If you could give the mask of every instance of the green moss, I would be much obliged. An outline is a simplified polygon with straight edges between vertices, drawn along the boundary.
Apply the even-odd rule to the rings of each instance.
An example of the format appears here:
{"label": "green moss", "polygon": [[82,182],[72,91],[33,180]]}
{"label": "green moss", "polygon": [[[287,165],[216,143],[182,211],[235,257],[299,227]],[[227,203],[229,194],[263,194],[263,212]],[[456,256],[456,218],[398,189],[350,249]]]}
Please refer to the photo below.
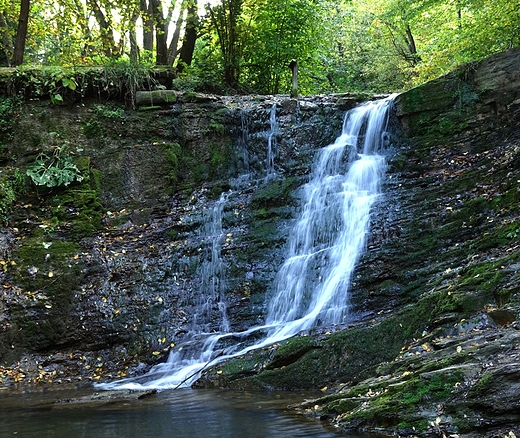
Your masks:
{"label": "green moss", "polygon": [[505,209],[508,211],[512,212],[518,211],[520,203],[520,190],[516,187],[514,187],[495,197],[492,202],[493,208],[498,209],[496,210]]}
{"label": "green moss", "polygon": [[[345,401],[338,399],[327,404],[327,410],[336,414],[343,414],[342,422],[350,422],[358,420],[367,421],[380,427],[394,427],[401,429],[413,427],[418,430],[424,430],[427,426],[427,420],[418,414],[421,405],[444,401],[448,399],[455,385],[462,380],[462,376],[457,373],[446,372],[426,375],[379,388],[371,388],[367,391],[363,388],[356,387],[345,397]],[[361,396],[356,407],[355,391]]]}
{"label": "green moss", "polygon": [[226,142],[220,143],[212,143],[210,146],[210,165],[209,174],[210,178],[215,179],[220,179],[224,177],[228,172],[229,167],[231,162],[231,146],[230,142]]}
{"label": "green moss", "polygon": [[97,117],[103,119],[109,119],[120,120],[124,119],[124,108],[120,106],[117,106],[111,103],[107,103],[103,105],[94,104],[92,108],[93,110],[93,114]]}
{"label": "green moss", "polygon": [[14,99],[9,97],[4,97],[0,96],[0,134],[1,132],[3,137],[12,129],[13,125],[15,105]]}
{"label": "green moss", "polygon": [[265,360],[264,354],[259,353],[252,353],[240,358],[232,359],[214,368],[207,371],[211,373],[216,372],[224,375],[225,378],[231,381],[246,376],[256,374],[256,371],[262,367]]}
{"label": "green moss", "polygon": [[73,234],[76,238],[80,238],[90,236],[97,230],[101,228],[101,222],[104,209],[101,203],[99,192],[88,185],[82,187],[70,189],[57,196],[51,201],[53,217],[66,227],[70,226]]}
{"label": "green moss", "polygon": [[310,336],[299,336],[289,340],[280,346],[276,351],[271,361],[266,365],[266,369],[273,369],[285,366],[294,362],[311,350],[316,348],[320,348],[320,346],[316,339]]}
{"label": "green moss", "polygon": [[67,297],[66,302],[73,293],[75,286],[81,281],[82,275],[78,275],[80,266],[73,258],[80,252],[77,243],[53,239],[46,235],[24,239],[18,249],[14,252],[13,257],[16,261],[17,265],[16,275],[19,283],[26,290],[42,290],[52,297]]}
{"label": "green moss", "polygon": [[1,170],[0,171],[0,225],[7,222],[9,217],[10,212],[15,199],[15,194],[12,182],[8,175]]}
{"label": "green moss", "polygon": [[182,149],[178,142],[162,142],[161,145],[162,151],[169,163],[170,169],[167,176],[173,187],[175,187],[177,182],[179,178],[179,163],[181,159],[182,153]]}
{"label": "green moss", "polygon": [[227,133],[227,129],[226,126],[221,123],[212,122],[214,123],[210,123],[209,128],[210,132],[211,132],[217,135],[222,136],[226,134]]}
{"label": "green moss", "polygon": [[288,204],[290,193],[297,187],[298,181],[296,177],[290,177],[285,179],[269,181],[264,188],[255,192],[252,201],[253,207],[257,209],[264,209],[283,206]]}
{"label": "green moss", "polygon": [[493,378],[494,376],[492,373],[488,372],[482,375],[476,383],[472,385],[471,389],[468,392],[468,396],[471,398],[476,398],[483,395],[486,395],[487,391],[494,386]]}

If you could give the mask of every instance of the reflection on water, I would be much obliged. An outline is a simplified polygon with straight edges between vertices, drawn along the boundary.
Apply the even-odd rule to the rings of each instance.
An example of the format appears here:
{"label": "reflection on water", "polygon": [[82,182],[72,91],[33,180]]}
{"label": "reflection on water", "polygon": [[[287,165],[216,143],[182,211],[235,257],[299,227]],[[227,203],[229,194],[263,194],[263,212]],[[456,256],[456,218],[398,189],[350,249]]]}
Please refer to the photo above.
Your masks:
{"label": "reflection on water", "polygon": [[[40,392],[16,392],[0,391],[0,437],[47,438],[60,438],[93,437],[97,438],[132,437],[145,437],[160,438],[164,437],[187,438],[195,437],[240,438],[276,438],[305,437],[328,438],[346,436],[334,428],[302,416],[286,408],[290,404],[315,396],[301,393],[227,391],[182,389],[175,391],[165,391],[141,400],[114,401],[92,405],[56,401],[85,396],[93,392],[87,388],[82,390],[47,390]],[[352,438],[360,438],[360,435],[347,435]]]}

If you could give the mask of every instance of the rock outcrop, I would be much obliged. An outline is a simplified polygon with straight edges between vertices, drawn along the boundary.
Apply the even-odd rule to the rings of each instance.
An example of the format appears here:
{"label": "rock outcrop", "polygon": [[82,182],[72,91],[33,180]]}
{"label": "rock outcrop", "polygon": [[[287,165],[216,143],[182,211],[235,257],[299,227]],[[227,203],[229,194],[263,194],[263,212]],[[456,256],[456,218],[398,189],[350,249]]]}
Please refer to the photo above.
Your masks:
{"label": "rock outcrop", "polygon": [[390,159],[384,194],[373,216],[372,232],[367,251],[359,264],[352,290],[352,304],[357,316],[349,329],[296,338],[281,346],[215,367],[198,382],[200,386],[280,388],[324,388],[331,394],[300,406],[304,412],[333,422],[343,429],[395,432],[401,436],[430,435],[504,436],[510,432],[518,433],[517,395],[520,382],[518,335],[519,325],[519,208],[520,108],[519,104],[520,50],[516,49],[468,67],[396,97],[397,122],[403,127],[403,141]]}
{"label": "rock outcrop", "polygon": [[[237,331],[259,323],[264,312],[265,295],[282,259],[286,232],[298,203],[297,188],[305,181],[315,149],[333,141],[341,129],[344,111],[370,96],[318,96],[296,100],[283,96],[216,97],[187,93],[139,94],[140,111],[125,111],[120,107],[86,101],[68,108],[28,102],[17,109],[6,148],[0,149],[1,179],[19,191],[15,201],[0,203],[10,210],[0,238],[0,277],[3,287],[0,303],[0,380],[1,384],[111,379],[144,372],[183,340],[191,323],[193,299],[201,289],[201,267],[209,242],[206,224],[223,193],[222,230],[225,235],[221,250],[230,322]],[[392,124],[395,133],[388,157],[389,166],[382,195],[373,214],[370,238],[352,283],[352,317],[348,326],[319,329],[285,342],[209,368],[197,383],[199,387],[324,389],[323,398],[295,407],[347,430],[377,430],[404,435],[501,436],[518,430],[519,352],[520,180],[520,50],[514,48],[397,96]],[[84,178],[63,188],[30,188],[25,194],[16,184],[40,152],[50,156],[58,150],[68,152]],[[274,172],[269,173],[266,147],[271,133],[276,141]],[[277,128],[269,122],[275,104]],[[209,328],[218,327],[217,315]]]}

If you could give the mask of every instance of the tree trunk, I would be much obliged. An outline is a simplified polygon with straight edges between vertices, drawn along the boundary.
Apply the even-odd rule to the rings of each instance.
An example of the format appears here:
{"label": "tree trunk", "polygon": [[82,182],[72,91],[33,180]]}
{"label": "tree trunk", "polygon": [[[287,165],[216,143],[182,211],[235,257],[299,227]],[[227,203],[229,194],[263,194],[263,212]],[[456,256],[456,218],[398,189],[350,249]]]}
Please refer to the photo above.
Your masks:
{"label": "tree trunk", "polygon": [[28,23],[30,7],[30,0],[21,0],[21,7],[20,12],[17,32],[13,54],[13,58],[12,63],[13,66],[18,66],[23,63],[26,40],[27,35]]}
{"label": "tree trunk", "polygon": [[185,33],[182,48],[181,46],[179,60],[177,64],[177,68],[179,72],[182,72],[185,67],[191,65],[194,50],[197,37],[198,15],[197,16],[198,9],[197,0],[190,0],[188,4],[186,24]]}
{"label": "tree trunk", "polygon": [[410,58],[412,65],[414,65],[418,64],[421,60],[420,56],[418,54],[414,38],[409,24],[407,24],[406,27],[406,35],[405,40],[407,44],[409,53],[410,53]]}
{"label": "tree trunk", "polygon": [[137,40],[136,29],[136,23],[138,16],[137,11],[132,17],[131,26],[129,31],[130,49],[130,59],[132,63],[138,63],[140,58],[140,53],[138,44]]}
{"label": "tree trunk", "polygon": [[140,10],[142,14],[143,24],[143,49],[147,51],[152,52],[153,48],[153,34],[154,30],[153,15],[151,0],[148,4],[146,0],[140,0]]}
{"label": "tree trunk", "polygon": [[159,0],[151,0],[153,11],[153,17],[155,28],[156,54],[156,65],[166,65],[168,59],[167,34],[161,1]]}
{"label": "tree trunk", "polygon": [[169,46],[168,51],[168,66],[172,66],[177,56],[178,52],[178,47],[180,34],[183,22],[184,22],[184,15],[187,5],[187,1],[183,0],[179,13],[172,39]]}
{"label": "tree trunk", "polygon": [[113,31],[112,24],[107,18],[98,4],[96,0],[88,0],[88,3],[100,27],[101,38],[102,46],[104,52],[107,57],[112,57],[117,50]]}
{"label": "tree trunk", "polygon": [[240,72],[239,60],[240,56],[237,41],[238,41],[237,32],[237,23],[242,10],[242,0],[226,0],[220,5],[209,9],[210,13],[211,21],[217,32],[224,66],[224,79],[226,84],[233,87],[238,84]]}
{"label": "tree trunk", "polygon": [[5,18],[4,13],[0,12],[0,30],[2,37],[1,42],[2,46],[2,50],[5,55],[5,59],[2,55],[0,62],[0,66],[11,66],[11,55],[13,52],[13,46],[12,41],[9,35],[9,31],[6,19]]}

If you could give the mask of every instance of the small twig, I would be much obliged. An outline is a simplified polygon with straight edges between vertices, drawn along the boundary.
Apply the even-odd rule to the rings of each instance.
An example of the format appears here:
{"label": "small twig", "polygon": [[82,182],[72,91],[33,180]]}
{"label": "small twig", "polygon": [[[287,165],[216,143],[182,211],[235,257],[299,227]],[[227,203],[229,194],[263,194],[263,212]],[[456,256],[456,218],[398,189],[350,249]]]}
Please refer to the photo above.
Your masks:
{"label": "small twig", "polygon": [[179,387],[191,378],[199,373],[200,373],[211,364],[214,360],[223,355],[225,350],[221,350],[216,356],[211,359],[201,368],[195,372],[191,374],[184,379],[176,386],[172,389],[175,390],[179,388]]}

